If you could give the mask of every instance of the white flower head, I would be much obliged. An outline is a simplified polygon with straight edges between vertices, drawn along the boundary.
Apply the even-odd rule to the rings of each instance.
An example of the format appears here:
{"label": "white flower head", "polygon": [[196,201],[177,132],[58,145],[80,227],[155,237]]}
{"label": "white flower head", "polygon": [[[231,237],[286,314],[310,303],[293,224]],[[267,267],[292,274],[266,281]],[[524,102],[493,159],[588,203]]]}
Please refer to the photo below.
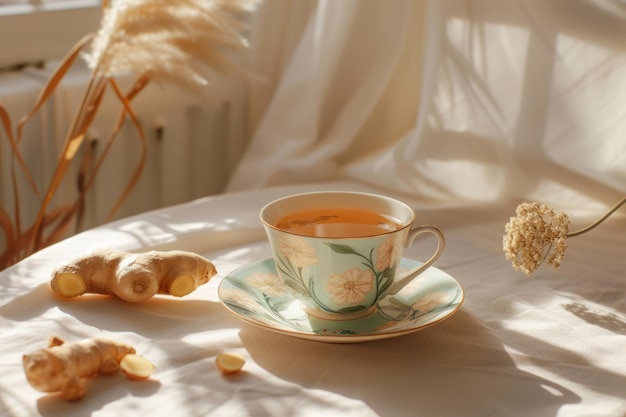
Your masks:
{"label": "white flower head", "polygon": [[257,311],[261,309],[256,299],[247,293],[239,289],[229,288],[224,288],[221,293],[223,298],[225,302],[233,304],[244,308],[250,311]]}
{"label": "white flower head", "polygon": [[340,274],[334,274],[330,276],[326,284],[326,290],[331,296],[332,301],[339,305],[355,305],[364,301],[368,293],[373,288],[374,276],[372,271],[365,269],[353,268]]}
{"label": "white flower head", "polygon": [[395,265],[398,259],[401,247],[401,244],[395,236],[396,235],[392,235],[387,238],[379,247],[377,251],[376,263],[376,267],[378,271],[382,271]]}
{"label": "white flower head", "polygon": [[249,285],[258,289],[265,294],[269,296],[281,297],[288,294],[288,289],[280,277],[276,274],[268,272],[257,272],[249,275],[246,279],[246,281]]}
{"label": "white flower head", "polygon": [[446,302],[449,298],[448,294],[444,292],[434,292],[426,295],[415,302],[412,307],[413,309],[422,313],[427,313]]}
{"label": "white flower head", "polygon": [[281,236],[278,243],[278,251],[289,260],[290,263],[296,267],[303,267],[318,264],[320,259],[317,256],[315,248],[303,238],[298,236],[286,234]]}
{"label": "white flower head", "polygon": [[524,202],[516,208],[516,217],[511,217],[509,222],[505,226],[505,234],[503,238],[503,249],[507,259],[511,261],[515,269],[522,271],[527,275],[532,274],[546,258],[548,263],[557,268],[564,257],[566,246],[565,240],[569,229],[569,216],[563,212],[557,213],[551,208],[545,205],[534,202]]}

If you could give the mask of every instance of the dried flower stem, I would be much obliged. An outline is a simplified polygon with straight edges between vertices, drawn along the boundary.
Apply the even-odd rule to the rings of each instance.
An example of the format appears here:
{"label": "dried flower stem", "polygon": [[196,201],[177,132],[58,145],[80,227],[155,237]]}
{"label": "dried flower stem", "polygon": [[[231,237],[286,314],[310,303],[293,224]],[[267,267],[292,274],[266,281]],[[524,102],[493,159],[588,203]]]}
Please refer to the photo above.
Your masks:
{"label": "dried flower stem", "polygon": [[567,234],[567,237],[573,237],[584,233],[594,228],[605,220],[625,203],[626,203],[626,197],[625,197],[617,203],[606,213],[601,217],[591,224],[579,230]]}
{"label": "dried flower stem", "polygon": [[514,268],[530,275],[546,260],[553,266],[557,268],[564,257],[566,248],[565,239],[585,233],[600,224],[626,202],[626,196],[606,213],[590,225],[574,232],[569,232],[569,218],[565,212],[557,213],[551,208],[542,204],[526,202],[519,205],[516,210],[516,217],[511,217],[509,221],[505,226],[505,234],[503,238],[503,248],[506,258],[512,262]]}
{"label": "dried flower stem", "polygon": [[60,158],[56,166],[52,179],[40,206],[34,225],[36,232],[35,237],[28,249],[29,252],[33,252],[42,248],[43,234],[43,227],[41,227],[48,208],[51,202],[62,182],[77,152],[80,148],[85,138],[87,130],[91,124],[96,114],[105,91],[107,80],[97,77],[91,79],[84,96],[83,101],[74,120],[64,143]]}

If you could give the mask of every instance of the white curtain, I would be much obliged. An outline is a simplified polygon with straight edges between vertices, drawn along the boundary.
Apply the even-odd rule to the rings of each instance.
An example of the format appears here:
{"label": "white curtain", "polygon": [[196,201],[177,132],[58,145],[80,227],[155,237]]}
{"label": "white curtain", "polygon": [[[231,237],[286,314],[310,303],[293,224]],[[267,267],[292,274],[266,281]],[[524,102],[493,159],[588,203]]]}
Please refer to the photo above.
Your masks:
{"label": "white curtain", "polygon": [[543,200],[561,207],[564,200],[571,204],[593,201],[608,205],[626,192],[626,3],[618,0],[527,0],[340,0],[266,0],[259,14],[252,46],[254,68],[265,80],[253,89],[251,122],[254,129],[251,141],[229,184],[229,190],[342,178],[356,179],[392,191],[436,200],[493,201],[506,198]]}

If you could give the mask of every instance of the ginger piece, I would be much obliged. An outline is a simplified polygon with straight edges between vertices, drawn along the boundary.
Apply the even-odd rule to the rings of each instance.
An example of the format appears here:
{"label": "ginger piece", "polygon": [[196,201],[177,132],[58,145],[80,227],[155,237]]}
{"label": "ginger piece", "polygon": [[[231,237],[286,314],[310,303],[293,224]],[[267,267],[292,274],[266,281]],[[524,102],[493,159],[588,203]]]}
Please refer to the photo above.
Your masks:
{"label": "ginger piece", "polygon": [[120,368],[120,363],[126,355],[135,354],[135,348],[129,345],[111,340],[98,338],[88,339],[74,343],[68,343],[57,337],[53,337],[48,347],[23,356],[23,367],[28,381],[36,389],[43,392],[55,392],[60,391],[62,397],[68,400],[77,400],[83,397],[85,393],[85,389],[82,379],[97,374],[111,374],[117,372]]}
{"label": "ginger piece", "polygon": [[155,370],[155,366],[148,360],[140,355],[132,354],[126,354],[120,362],[120,368],[127,378],[134,380],[144,380],[150,377]]}
{"label": "ginger piece", "polygon": [[87,293],[113,295],[125,301],[134,302],[144,301],[159,293],[182,297],[192,292],[199,286],[208,282],[217,272],[214,265],[209,261],[196,253],[177,250],[169,251],[151,251],[137,254],[113,249],[102,249],[76,259],[69,264],[58,267],[52,274],[51,289],[57,294],[68,299]]}
{"label": "ginger piece", "polygon": [[240,355],[232,353],[219,353],[216,358],[216,365],[219,370],[225,375],[231,375],[236,373],[241,370],[245,363],[245,358]]}

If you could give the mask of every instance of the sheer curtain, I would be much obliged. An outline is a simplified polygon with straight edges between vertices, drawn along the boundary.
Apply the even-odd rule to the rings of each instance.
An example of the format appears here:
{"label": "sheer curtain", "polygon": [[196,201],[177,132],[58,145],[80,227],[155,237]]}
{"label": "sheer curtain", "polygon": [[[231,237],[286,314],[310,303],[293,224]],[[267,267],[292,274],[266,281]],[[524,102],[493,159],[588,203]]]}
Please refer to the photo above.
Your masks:
{"label": "sheer curtain", "polygon": [[[394,79],[400,69],[411,79],[412,88],[419,85],[424,4],[405,0],[384,2],[374,0],[322,1],[306,1],[293,3],[309,5],[310,11],[305,20],[300,16],[301,33],[291,41],[296,44],[277,78],[276,86],[260,118],[247,153],[230,184],[231,190],[296,181],[317,181],[335,176],[342,165],[357,157],[387,146],[390,141],[412,125],[416,106],[414,94]],[[273,19],[290,20],[275,9],[272,15],[264,15],[262,8],[258,32],[277,30],[282,26]],[[273,61],[273,45],[253,43],[259,38],[253,37],[252,52],[259,55],[262,62]],[[276,6],[278,2],[270,0],[263,7]],[[276,75],[261,71],[262,76],[271,77]],[[293,32],[282,34],[288,38],[294,36]],[[266,78],[260,85],[271,83]]]}
{"label": "sheer curtain", "polygon": [[263,79],[252,96],[252,141],[230,181],[229,191],[281,184],[350,178],[393,191],[436,200],[491,201],[507,198],[542,200],[560,206],[591,202],[606,206],[626,192],[626,4],[620,1],[566,0],[538,1],[442,0],[361,0],[285,2],[266,0],[257,23],[257,36],[253,36],[254,66]]}

